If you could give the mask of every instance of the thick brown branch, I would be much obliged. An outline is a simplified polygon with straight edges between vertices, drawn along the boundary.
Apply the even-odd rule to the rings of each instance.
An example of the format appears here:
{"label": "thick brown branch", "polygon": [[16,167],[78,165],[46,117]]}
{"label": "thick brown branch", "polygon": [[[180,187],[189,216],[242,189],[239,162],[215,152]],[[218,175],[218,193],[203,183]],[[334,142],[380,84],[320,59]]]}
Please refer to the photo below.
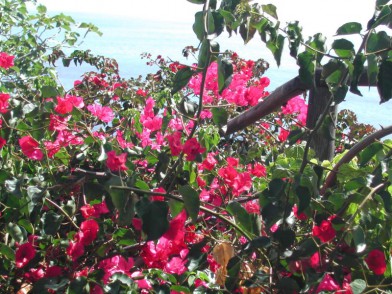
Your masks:
{"label": "thick brown branch", "polygon": [[333,186],[336,180],[336,176],[339,170],[340,166],[351,161],[356,155],[372,143],[388,135],[392,134],[392,125],[377,131],[362,140],[353,146],[340,160],[334,167],[332,171],[328,175],[323,186],[320,191],[320,195],[324,195],[326,191],[329,187]]}

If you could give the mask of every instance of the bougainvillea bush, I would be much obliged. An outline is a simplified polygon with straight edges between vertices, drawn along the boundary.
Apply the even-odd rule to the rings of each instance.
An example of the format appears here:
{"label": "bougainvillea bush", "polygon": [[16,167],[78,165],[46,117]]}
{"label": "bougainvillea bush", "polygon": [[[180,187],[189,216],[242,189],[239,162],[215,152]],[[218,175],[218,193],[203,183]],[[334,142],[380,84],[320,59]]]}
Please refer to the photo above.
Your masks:
{"label": "bougainvillea bush", "polygon": [[[268,62],[245,60],[233,52],[220,53],[208,38],[203,38],[200,49],[188,47],[189,55],[198,54],[197,62],[186,65],[145,54],[148,64],[158,66],[160,70],[144,78],[126,80],[120,76],[115,60],[76,50],[67,56],[60,45],[53,46],[39,37],[40,32],[55,29],[64,32],[64,42],[73,45],[80,34],[71,18],[62,15],[48,17],[44,6],[36,6],[36,12],[27,12],[25,1],[1,1],[0,74],[1,152],[0,189],[0,272],[1,292],[8,293],[351,293],[388,292],[392,286],[391,269],[391,141],[376,142],[366,147],[349,162],[340,165],[338,172],[332,170],[362,135],[355,134],[353,125],[348,133],[347,122],[355,122],[352,114],[346,113],[340,117],[336,157],[331,161],[319,161],[297,131],[306,130],[307,104],[303,97],[294,97],[276,111],[266,116],[247,128],[232,135],[225,135],[226,122],[269,96]],[[97,69],[75,78],[74,87],[66,91],[57,80],[53,66],[56,62],[65,64],[88,62]],[[78,28],[98,32],[94,25],[82,24]]]}

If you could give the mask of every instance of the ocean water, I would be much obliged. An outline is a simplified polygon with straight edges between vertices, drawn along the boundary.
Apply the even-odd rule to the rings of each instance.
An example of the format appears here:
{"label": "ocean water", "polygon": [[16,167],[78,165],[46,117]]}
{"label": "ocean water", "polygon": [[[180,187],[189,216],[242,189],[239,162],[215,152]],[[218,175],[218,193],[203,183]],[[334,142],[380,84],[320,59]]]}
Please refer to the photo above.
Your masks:
{"label": "ocean water", "polygon": [[[91,49],[94,54],[115,58],[118,62],[121,76],[125,78],[143,76],[149,73],[155,72],[157,68],[146,65],[146,60],[141,58],[141,54],[146,52],[156,56],[161,55],[166,58],[186,64],[191,64],[196,61],[191,57],[187,59],[182,56],[182,49],[189,45],[197,47],[198,41],[192,30],[192,22],[168,21],[161,22],[132,19],[123,16],[115,17],[102,17],[102,15],[86,14],[71,14],[76,21],[90,22],[98,26],[103,34],[102,38],[94,34],[89,34],[80,47],[84,49]],[[255,59],[262,58],[270,62],[270,68],[265,75],[270,78],[271,83],[267,90],[271,92],[276,88],[296,76],[298,68],[294,60],[289,56],[288,52],[283,52],[281,67],[277,67],[271,54],[256,35],[248,44],[244,45],[239,35],[233,35],[230,39],[227,33],[223,33],[216,41],[220,44],[220,52],[228,49],[236,52],[243,58]],[[380,105],[376,88],[361,87],[362,97],[350,93],[339,106],[340,109],[349,109],[357,113],[359,122],[371,124],[378,128],[392,124],[391,114],[392,110],[392,101],[387,102]],[[84,72],[92,69],[88,66],[64,68],[59,66],[59,77],[66,88],[72,87],[73,81],[79,79]]]}

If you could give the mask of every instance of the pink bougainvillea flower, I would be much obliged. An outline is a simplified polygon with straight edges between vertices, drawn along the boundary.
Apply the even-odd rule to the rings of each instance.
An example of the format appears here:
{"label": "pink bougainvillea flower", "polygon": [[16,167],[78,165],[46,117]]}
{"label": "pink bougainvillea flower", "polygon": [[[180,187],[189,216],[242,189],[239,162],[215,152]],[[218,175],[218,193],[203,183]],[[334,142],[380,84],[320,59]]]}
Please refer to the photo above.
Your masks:
{"label": "pink bougainvillea flower", "polygon": [[104,273],[103,281],[105,285],[106,284],[108,283],[111,276],[116,273],[121,273],[130,276],[130,271],[133,266],[134,263],[132,257],[127,260],[123,257],[119,255],[102,260],[99,264],[99,268],[103,269]]}
{"label": "pink bougainvillea flower", "polygon": [[[151,195],[151,200],[154,201],[164,201],[165,197],[164,196],[156,195]],[[166,191],[163,187],[159,187],[154,189],[153,188],[153,192],[162,193],[166,193]]]}
{"label": "pink bougainvillea flower", "polygon": [[299,215],[298,213],[298,209],[297,205],[294,205],[292,209],[293,212],[295,216],[298,220],[307,220],[308,218],[308,216],[303,212],[302,211]]}
{"label": "pink bougainvillea flower", "polygon": [[68,96],[62,97],[57,97],[57,105],[54,110],[58,113],[61,114],[66,114],[72,112],[73,108],[74,107],[79,108],[83,108],[84,106],[83,98],[80,97],[67,95]]}
{"label": "pink bougainvillea flower", "polygon": [[80,231],[78,236],[79,238],[78,242],[79,241],[84,245],[90,245],[96,238],[99,230],[99,226],[97,222],[93,219],[91,219],[81,222]]}
{"label": "pink bougainvillea flower", "polygon": [[[146,265],[150,268],[156,268],[165,269],[169,261],[174,257],[179,257],[184,261],[189,251],[185,242],[185,222],[187,218],[185,210],[184,210],[170,221],[169,229],[165,233],[157,242],[149,241],[143,249],[141,255]],[[173,264],[171,268],[167,268],[167,270],[177,270],[179,271],[184,270],[178,260],[173,260]]]}
{"label": "pink bougainvillea flower", "polygon": [[0,52],[0,67],[7,69],[13,66],[14,66],[14,56],[7,54],[9,53],[4,52]]}
{"label": "pink bougainvillea flower", "polygon": [[182,274],[187,270],[187,267],[185,265],[187,261],[188,260],[184,260],[180,257],[175,257],[177,256],[173,257],[172,257],[169,262],[165,265],[164,270],[166,273],[173,274],[181,275]]}
{"label": "pink bougainvillea flower", "polygon": [[35,257],[36,251],[30,241],[19,246],[16,251],[15,256],[16,267],[19,268],[21,268],[25,266]]}
{"label": "pink bougainvillea flower", "polygon": [[107,152],[107,158],[108,156],[106,163],[107,167],[112,171],[124,171],[128,169],[126,165],[125,166],[127,159],[127,154],[125,153],[119,154],[121,155],[116,155],[116,153],[113,149],[112,151]]}
{"label": "pink bougainvillea flower", "polygon": [[10,95],[6,93],[0,93],[0,113],[6,113],[8,111],[8,107],[9,105],[8,101],[10,97]]}
{"label": "pink bougainvillea flower", "polygon": [[328,242],[334,239],[336,235],[336,232],[332,225],[331,221],[329,220],[323,220],[319,226],[314,226],[312,230],[313,234],[313,236],[317,237],[324,243]]}
{"label": "pink bougainvillea flower", "polygon": [[81,242],[77,242],[71,241],[70,242],[66,250],[67,255],[71,258],[74,263],[78,258],[84,254],[84,246]]}
{"label": "pink bougainvillea flower", "polygon": [[146,279],[141,279],[138,277],[142,277],[144,276],[142,272],[138,271],[136,271],[131,274],[131,278],[138,278],[133,280],[138,286],[138,288],[142,289],[151,290],[152,288],[151,282]]}
{"label": "pink bougainvillea flower", "polygon": [[104,201],[101,203],[92,205],[88,204],[85,205],[80,208],[82,214],[85,219],[92,218],[90,217],[99,218],[102,214],[106,214],[110,212],[109,211],[108,209],[105,201]]}
{"label": "pink bougainvillea flower", "polygon": [[316,294],[322,292],[329,292],[347,294],[353,294],[353,292],[350,285],[351,281],[351,276],[347,275],[344,277],[342,285],[338,285],[340,284],[329,274],[325,274],[322,280],[318,286],[315,292]]}
{"label": "pink bougainvillea flower", "polygon": [[89,105],[88,104],[87,108],[92,114],[94,116],[98,118],[102,121],[108,123],[112,121],[114,117],[114,113],[113,111],[110,107],[106,106],[102,106],[96,103],[95,104]]}
{"label": "pink bougainvillea flower", "polygon": [[208,153],[206,159],[201,163],[200,168],[200,169],[204,170],[209,170],[209,171],[213,170],[217,163],[218,163],[214,156],[216,154],[212,153]]}
{"label": "pink bougainvillea flower", "polygon": [[283,128],[280,128],[280,131],[278,137],[279,141],[282,142],[286,141],[288,137],[290,132],[287,130]]}
{"label": "pink bougainvillea flower", "polygon": [[53,114],[51,114],[50,117],[49,130],[52,131],[59,131],[66,130],[68,127],[68,121],[70,120],[71,116],[66,116],[64,117]]}
{"label": "pink bougainvillea flower", "polygon": [[297,119],[301,125],[306,125],[307,113],[308,109],[308,105],[306,104],[304,99],[298,96],[295,97],[289,100],[285,106],[282,106],[282,113],[285,114],[297,114]]}
{"label": "pink bougainvillea flower", "polygon": [[19,139],[19,144],[24,155],[33,160],[42,160],[44,155],[42,151],[40,150],[38,142],[30,136],[25,136]]}
{"label": "pink bougainvillea flower", "polygon": [[378,249],[374,249],[369,253],[365,259],[365,261],[368,267],[374,274],[379,275],[383,275],[386,270],[386,261],[384,252]]}
{"label": "pink bougainvillea flower", "polygon": [[4,138],[0,137],[0,149],[4,147],[6,144],[6,140]]}
{"label": "pink bougainvillea flower", "polygon": [[171,155],[176,156],[178,156],[181,152],[183,148],[183,146],[181,143],[181,132],[175,132],[174,134],[168,135],[166,136],[166,140],[168,141],[171,152]]}
{"label": "pink bougainvillea flower", "polygon": [[253,168],[250,164],[248,170],[250,171],[253,176],[260,177],[265,177],[266,175],[266,167],[263,165],[259,163],[255,163],[253,166]]}
{"label": "pink bougainvillea flower", "polygon": [[204,152],[205,152],[206,149],[201,147],[200,143],[198,142],[196,138],[192,138],[188,140],[187,140],[184,145],[183,147],[183,151],[186,156],[186,160],[189,161],[194,161],[196,158],[196,156]]}

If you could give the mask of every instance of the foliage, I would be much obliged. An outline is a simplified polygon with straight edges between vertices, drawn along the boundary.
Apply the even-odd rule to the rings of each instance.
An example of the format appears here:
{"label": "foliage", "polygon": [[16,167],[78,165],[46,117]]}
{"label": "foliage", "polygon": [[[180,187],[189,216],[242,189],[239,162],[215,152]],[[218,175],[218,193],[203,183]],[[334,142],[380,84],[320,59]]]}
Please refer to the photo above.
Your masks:
{"label": "foliage", "polygon": [[[264,74],[269,65],[263,60],[245,60],[231,52],[220,53],[213,39],[225,29],[230,32],[237,31],[246,42],[258,32],[279,63],[284,38],[290,38],[290,54],[298,58],[301,69],[313,79],[309,64],[320,65],[323,43],[320,34],[308,43],[305,51],[297,55],[298,49],[303,42],[297,22],[288,26],[285,35],[278,33],[276,6],[271,5],[251,6],[247,1],[223,0],[218,10],[216,1],[192,0],[195,4],[203,4],[203,10],[196,14],[193,29],[200,43],[196,65],[185,65],[146,55],[150,64],[157,64],[161,70],[145,78],[125,80],[119,76],[116,61],[76,50],[66,56],[63,44],[76,45],[80,28],[98,32],[92,24],[76,25],[70,17],[62,15],[48,17],[43,6],[35,6],[35,12],[28,12],[25,1],[1,1],[0,110],[1,117],[0,226],[0,279],[4,293],[15,293],[21,290],[33,293],[231,293],[285,293],[343,291],[352,294],[391,288],[391,140],[379,141],[360,147],[354,144],[372,127],[356,125],[354,113],[342,113],[338,124],[341,147],[331,162],[318,160],[301,134],[306,128],[307,105],[303,98],[295,97],[277,111],[263,118],[255,124],[231,136],[223,135],[227,121],[265,99],[269,80]],[[377,0],[377,11],[364,38],[374,62],[368,76],[376,75],[382,98],[388,100],[389,51],[376,44],[387,37],[374,29],[389,23],[390,11],[387,1]],[[332,47],[337,54],[324,67],[326,81],[334,94],[344,84],[336,82],[335,76],[351,76],[352,90],[356,87],[356,75],[368,51],[355,53],[348,41],[335,40]],[[59,59],[67,66],[72,60],[76,63],[88,62],[96,66],[96,72],[88,72],[67,92],[57,81],[53,65]],[[339,35],[361,32],[361,26],[355,22],[338,28]],[[60,41],[53,46],[52,30],[59,31]],[[348,162],[342,160],[350,152],[354,159]]]}

